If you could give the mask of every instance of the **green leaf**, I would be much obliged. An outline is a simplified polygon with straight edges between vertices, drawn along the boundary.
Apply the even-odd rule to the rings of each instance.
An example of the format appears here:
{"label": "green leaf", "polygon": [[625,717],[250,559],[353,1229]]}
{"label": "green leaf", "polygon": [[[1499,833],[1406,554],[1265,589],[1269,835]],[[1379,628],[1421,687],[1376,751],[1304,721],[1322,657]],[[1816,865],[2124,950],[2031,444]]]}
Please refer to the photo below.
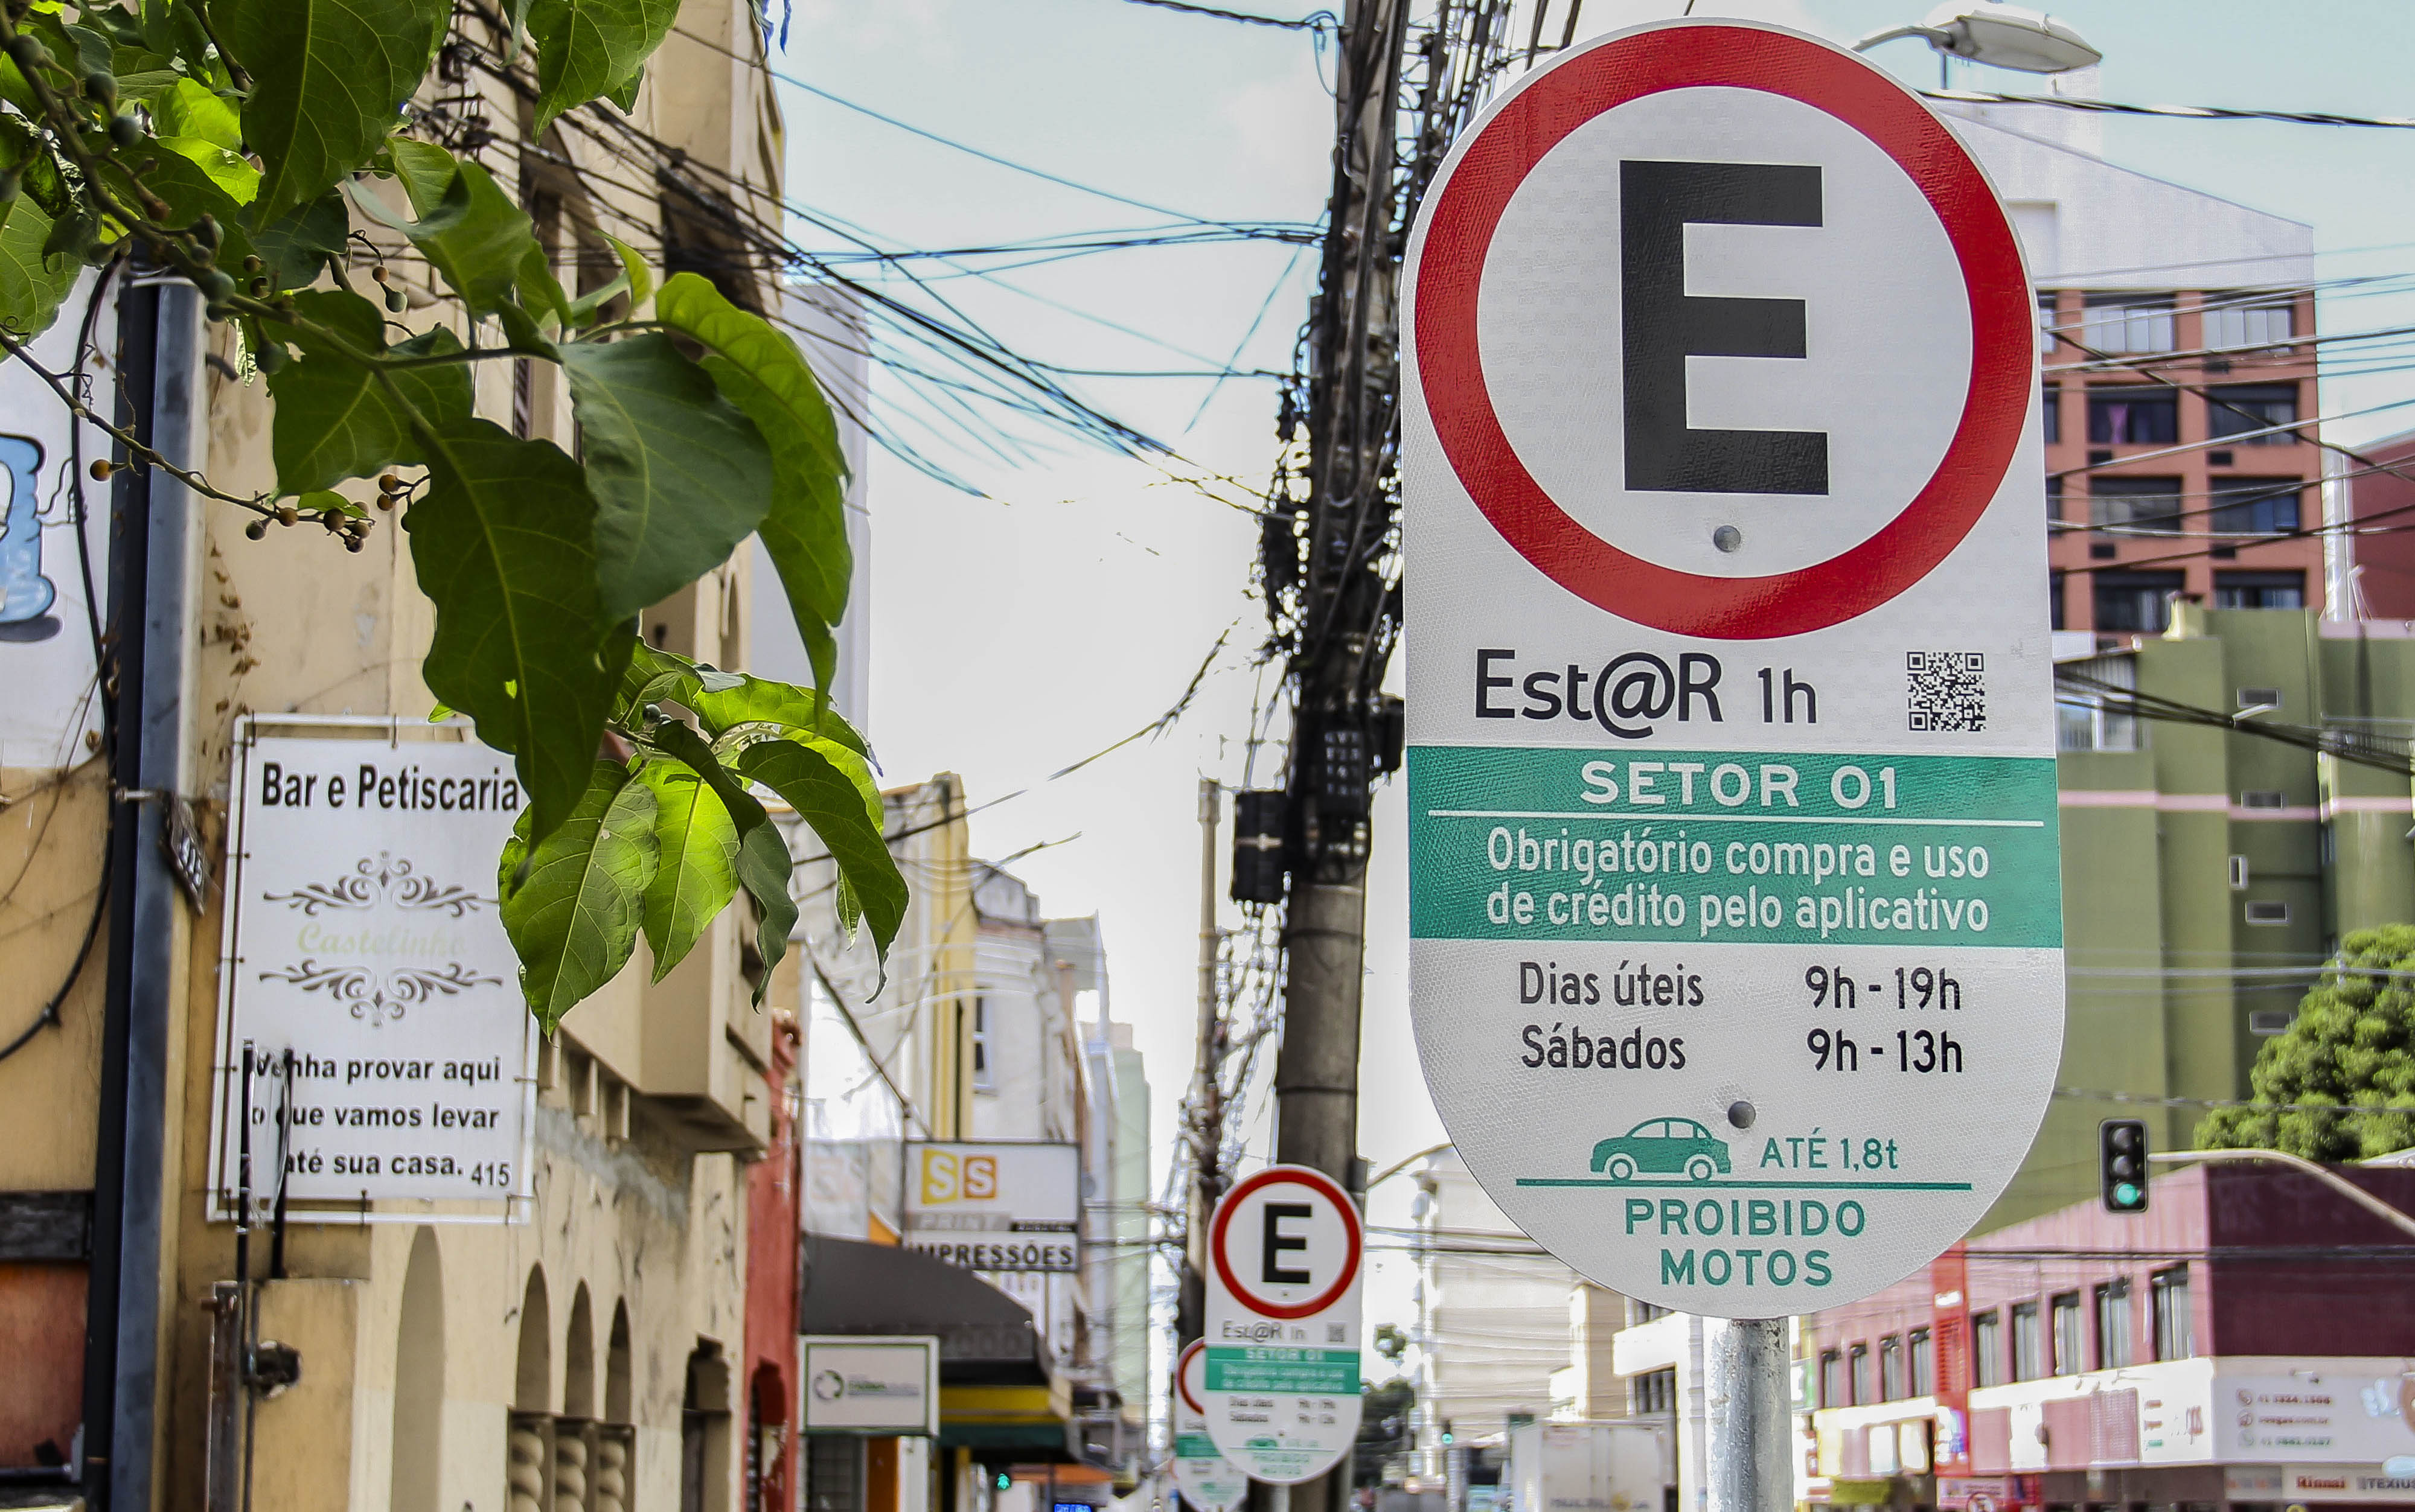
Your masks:
{"label": "green leaf", "polygon": [[[434,211],[451,189],[457,176],[458,159],[442,146],[401,137],[389,140],[384,149],[415,216],[432,223]],[[402,230],[400,221],[391,223]]]}
{"label": "green leaf", "polygon": [[661,45],[678,13],[678,0],[536,0],[528,12],[528,30],[537,45],[539,95],[534,130],[540,135],[559,113],[595,98],[633,90],[645,60]]}
{"label": "green leaf", "polygon": [[608,233],[603,233],[605,239],[619,257],[629,283],[632,307],[642,307],[653,294],[655,287],[652,272],[640,254],[631,247]]}
{"label": "green leaf", "polygon": [[738,761],[740,774],[772,789],[804,819],[830,851],[845,888],[859,901],[883,959],[897,932],[907,906],[908,890],[883,835],[884,805],[860,756],[828,741],[772,740],[750,746]]}
{"label": "green leaf", "polygon": [[524,812],[501,859],[501,919],[521,962],[521,984],[531,1011],[549,1032],[569,1010],[615,978],[632,956],[647,891],[657,872],[656,790],[612,763],[594,762],[567,818],[531,848],[532,808]]}
{"label": "green leaf", "polygon": [[604,97],[608,99],[625,114],[633,112],[638,96],[643,82],[644,71],[642,64],[638,70],[634,72],[617,88],[607,93]]}
{"label": "green leaf", "polygon": [[419,586],[437,606],[437,622],[423,671],[433,695],[474,719],[481,740],[515,755],[520,778],[531,794],[535,836],[544,837],[567,816],[587,777],[634,636],[601,613],[595,591],[594,505],[578,465],[548,442],[519,440],[488,421],[461,418],[420,429],[432,486],[406,515]]}
{"label": "green leaf", "polygon": [[[473,314],[488,314],[512,298],[529,255],[538,250],[530,216],[507,196],[480,164],[456,161],[441,148],[398,138],[390,145],[419,219],[399,227],[439,271]],[[441,170],[448,162],[453,170],[447,178]]]}
{"label": "green leaf", "polygon": [[[426,461],[427,448],[412,428],[412,409],[426,422],[438,425],[469,419],[472,409],[472,379],[467,364],[390,369],[400,403],[369,369],[296,334],[306,356],[269,376],[268,387],[275,401],[271,446],[280,492],[292,494],[322,488],[348,478],[371,476],[391,466]],[[343,291],[306,291],[294,295],[297,314],[335,329],[357,347],[383,352],[383,315],[365,298]],[[396,357],[436,355],[462,350],[450,330],[441,326],[389,349]]]}
{"label": "green leaf", "polygon": [[351,220],[341,190],[331,189],[314,201],[289,210],[273,221],[251,232],[252,250],[264,261],[266,275],[277,291],[304,289],[317,280],[323,266],[344,255]]}
{"label": "green leaf", "polygon": [[784,956],[798,917],[798,907],[788,889],[792,866],[784,837],[776,825],[765,823],[747,832],[742,840],[737,866],[738,876],[761,914],[758,934],[758,953],[763,963],[754,994],[754,1004],[759,1008],[768,990],[773,968]]}
{"label": "green leaf", "polygon": [[262,173],[239,154],[198,138],[180,136],[161,136],[155,144],[195,164],[237,204],[247,203],[256,197]]}
{"label": "green leaf", "polygon": [[582,436],[589,484],[599,508],[595,536],[601,602],[609,615],[632,616],[722,564],[762,519],[772,490],[772,466],[764,438],[746,416],[721,397],[712,382],[661,332],[608,343],[576,343],[561,352]]}
{"label": "green leaf", "polygon": [[568,306],[565,325],[582,328],[592,324],[603,307],[630,289],[630,281],[625,272],[608,282],[581,295]]}
{"label": "green leaf", "polygon": [[655,958],[653,980],[659,982],[686,954],[736,892],[740,836],[728,810],[711,786],[675,760],[649,760],[638,775],[652,791],[657,805],[654,831],[661,856],[653,878],[645,894],[643,928]]}
{"label": "green leaf", "polygon": [[49,328],[82,268],[73,258],[45,256],[42,250],[53,229],[51,217],[27,197],[22,196],[0,230],[0,324],[20,339],[30,339]]}
{"label": "green leaf", "polygon": [[190,138],[231,152],[239,152],[244,145],[240,120],[234,107],[192,79],[179,79],[172,88],[163,91],[151,103],[156,130],[161,138]]}
{"label": "green leaf", "polygon": [[847,471],[828,403],[797,347],[765,321],[730,304],[709,280],[684,272],[667,282],[654,302],[658,318],[712,349],[702,364],[728,398],[749,415],[772,446],[774,472],[772,499],[758,532],[780,577],[819,686],[826,690],[836,666],[833,630],[845,610],[853,562],[843,512]]}
{"label": "green leaf", "polygon": [[680,697],[717,736],[747,726],[766,725],[832,741],[868,761],[872,756],[863,736],[814,691],[783,682],[741,676],[737,686],[720,690],[698,690],[694,696]]}
{"label": "green leaf", "polygon": [[690,771],[713,788],[730,816],[736,831],[742,837],[766,821],[766,812],[742,781],[732,772],[691,728],[676,721],[665,721],[649,731],[654,745],[686,765]]}
{"label": "green leaf", "polygon": [[315,199],[368,157],[396,127],[400,106],[419,87],[451,9],[449,0],[214,0],[209,10],[218,35],[251,75],[252,86],[242,113],[245,141],[262,159],[266,170],[259,200],[267,217]]}
{"label": "green leaf", "polygon": [[532,240],[517,276],[517,287],[521,307],[532,316],[552,315],[560,327],[566,329],[571,325],[571,307],[562,288],[553,272],[549,258],[542,246]]}

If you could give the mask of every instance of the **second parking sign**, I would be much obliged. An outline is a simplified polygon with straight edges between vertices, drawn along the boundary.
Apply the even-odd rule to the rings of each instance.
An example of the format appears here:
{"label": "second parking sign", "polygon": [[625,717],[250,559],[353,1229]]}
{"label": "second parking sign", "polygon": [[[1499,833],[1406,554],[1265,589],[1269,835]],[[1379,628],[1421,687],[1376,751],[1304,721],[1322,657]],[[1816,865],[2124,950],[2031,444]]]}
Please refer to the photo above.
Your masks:
{"label": "second parking sign", "polygon": [[1218,1204],[1209,1229],[1204,1368],[1199,1394],[1208,1432],[1225,1459],[1254,1480],[1294,1485],[1319,1476],[1350,1451],[1360,1422],[1360,1295],[1364,1230],[1348,1192],[1320,1172],[1300,1166],[1272,1166],[1239,1181]]}
{"label": "second parking sign", "polygon": [[1696,1314],[1769,1318],[1853,1300],[1907,1275],[1970,1230],[2021,1164],[2053,1087],[2063,1015],[2055,754],[2034,313],[2013,229],[1980,168],[1944,123],[1883,72],[1822,41],[1762,24],[1683,21],[1605,37],[1519,79],[1462,138],[1425,198],[1408,255],[1403,507],[1408,631],[1413,1019],[1435,1102],[1469,1169],[1517,1224],[1592,1280]]}

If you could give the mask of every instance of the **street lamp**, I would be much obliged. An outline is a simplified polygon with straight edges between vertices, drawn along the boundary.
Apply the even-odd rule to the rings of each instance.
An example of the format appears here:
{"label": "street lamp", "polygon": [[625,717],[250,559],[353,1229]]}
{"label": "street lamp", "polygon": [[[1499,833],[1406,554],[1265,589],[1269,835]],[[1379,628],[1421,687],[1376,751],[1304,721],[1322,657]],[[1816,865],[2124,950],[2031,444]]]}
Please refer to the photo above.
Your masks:
{"label": "street lamp", "polygon": [[1855,52],[1865,52],[1885,42],[1905,37],[1921,37],[1943,57],[1954,56],[1995,67],[2043,74],[2055,74],[2095,66],[2103,54],[2067,25],[2042,12],[1993,0],[1948,0],[1917,24],[1898,26],[1873,33],[1852,45]]}

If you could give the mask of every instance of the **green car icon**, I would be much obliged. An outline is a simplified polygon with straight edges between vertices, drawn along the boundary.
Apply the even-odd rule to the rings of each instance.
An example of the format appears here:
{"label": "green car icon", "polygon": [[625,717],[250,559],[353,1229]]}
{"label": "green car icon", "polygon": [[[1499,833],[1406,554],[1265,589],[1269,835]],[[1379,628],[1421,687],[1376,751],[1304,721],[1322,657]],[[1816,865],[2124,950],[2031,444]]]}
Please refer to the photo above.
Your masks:
{"label": "green car icon", "polygon": [[1634,1178],[1639,1172],[1681,1174],[1697,1182],[1732,1170],[1728,1145],[1713,1137],[1705,1126],[1688,1118],[1661,1117],[1641,1122],[1626,1134],[1598,1142],[1592,1150],[1590,1169],[1622,1182]]}

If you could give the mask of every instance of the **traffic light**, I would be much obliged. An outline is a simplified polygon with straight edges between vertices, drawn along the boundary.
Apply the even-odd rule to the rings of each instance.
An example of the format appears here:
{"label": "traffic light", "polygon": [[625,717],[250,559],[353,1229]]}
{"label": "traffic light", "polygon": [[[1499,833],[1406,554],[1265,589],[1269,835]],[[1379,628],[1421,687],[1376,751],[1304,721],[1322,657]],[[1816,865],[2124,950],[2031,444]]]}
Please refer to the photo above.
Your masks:
{"label": "traffic light", "polygon": [[2149,1191],[2146,1175],[2148,1144],[2145,1122],[2135,1119],[2107,1119],[2100,1122],[2100,1160],[2102,1199],[2107,1211],[2121,1214],[2142,1213],[2148,1206]]}
{"label": "traffic light", "polygon": [[1002,1491],[1011,1490],[1012,1482],[1010,1473],[1004,1470],[1000,1470],[996,1474],[995,1482],[995,1490]]}
{"label": "traffic light", "polygon": [[1443,1445],[1447,1446],[1453,1445],[1454,1437],[1452,1420],[1448,1419],[1443,1419],[1441,1440]]}

